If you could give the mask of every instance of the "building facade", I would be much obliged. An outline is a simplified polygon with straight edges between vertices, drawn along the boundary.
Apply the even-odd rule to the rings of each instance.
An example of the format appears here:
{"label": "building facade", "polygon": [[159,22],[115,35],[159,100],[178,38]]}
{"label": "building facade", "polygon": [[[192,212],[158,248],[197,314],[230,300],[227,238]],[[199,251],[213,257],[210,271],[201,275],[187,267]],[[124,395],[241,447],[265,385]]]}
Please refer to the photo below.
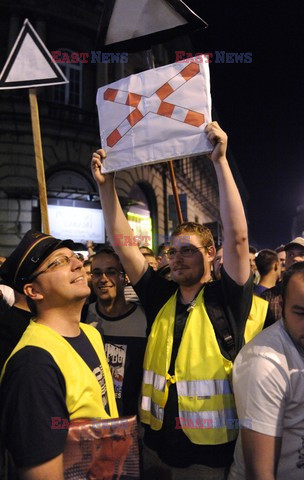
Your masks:
{"label": "building facade", "polygon": [[[90,173],[90,160],[93,151],[100,147],[96,94],[98,88],[121,78],[148,68],[146,53],[129,54],[127,63],[108,63],[102,62],[90,63],[63,63],[59,65],[71,82],[67,85],[44,87],[37,89],[48,201],[51,206],[69,207],[93,210],[100,207],[95,184]],[[41,229],[38,189],[28,93],[27,89],[0,91],[0,254],[7,256],[18,243],[26,231],[31,228]],[[103,2],[92,0],[69,0],[38,3],[30,0],[22,0],[12,3],[6,0],[0,0],[1,13],[0,24],[0,69],[2,69],[25,19],[29,20],[50,52],[65,52],[68,56],[75,52],[87,52],[96,51],[95,40],[99,21],[102,14]],[[122,205],[134,231],[144,233],[151,239],[148,243],[155,249],[170,233],[177,223],[171,183],[166,162],[151,166],[145,166],[118,172],[116,176],[117,189]],[[201,156],[174,161],[177,184],[180,195],[184,220],[210,224],[219,240],[221,236],[219,217],[218,191],[214,169],[208,158]],[[89,215],[80,218],[80,213],[75,221],[70,217],[68,221],[75,230],[82,230],[81,243],[93,239]],[[157,65],[170,63],[164,48],[156,47],[154,53]],[[236,179],[244,193],[241,179]]]}

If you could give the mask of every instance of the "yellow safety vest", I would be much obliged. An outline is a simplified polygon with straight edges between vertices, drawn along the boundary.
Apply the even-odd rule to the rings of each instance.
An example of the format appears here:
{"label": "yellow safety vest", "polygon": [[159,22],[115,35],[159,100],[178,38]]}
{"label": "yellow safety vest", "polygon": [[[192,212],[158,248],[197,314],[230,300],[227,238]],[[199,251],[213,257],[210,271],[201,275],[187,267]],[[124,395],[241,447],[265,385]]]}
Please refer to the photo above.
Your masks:
{"label": "yellow safety vest", "polygon": [[[154,430],[161,430],[170,384],[176,383],[178,399],[179,419],[176,419],[176,428],[181,428],[193,444],[212,445],[226,443],[235,439],[238,431],[236,408],[230,382],[233,363],[222,355],[216,337],[212,324],[209,318],[205,307],[202,288],[196,299],[195,305],[188,315],[175,363],[175,371],[172,377],[168,372],[170,365],[172,351],[176,303],[176,292],[162,308],[154,321],[148,341],[144,361],[144,372],[142,388],[142,397],[140,414],[142,422],[148,424]],[[262,329],[266,315],[268,303],[257,297],[253,301],[245,335],[247,341]]]}
{"label": "yellow safety vest", "polygon": [[257,334],[261,332],[263,328],[267,313],[269,302],[255,295],[253,295],[252,303],[251,308],[246,324],[245,331],[244,335],[245,343],[247,343],[254,338]]}
{"label": "yellow safety vest", "polygon": [[70,416],[70,420],[88,418],[106,419],[119,417],[116,404],[112,378],[105,354],[104,349],[99,332],[95,328],[85,324],[80,323],[80,327],[87,337],[92,345],[98,357],[104,373],[106,389],[108,398],[110,415],[109,416],[105,410],[102,403],[102,396],[101,387],[96,377],[90,368],[70,344],[60,335],[50,328],[42,324],[38,324],[31,320],[29,325],[15,348],[6,362],[2,371],[1,378],[3,377],[8,360],[18,351],[27,346],[33,346],[41,348],[45,350],[50,354],[60,370],[64,378],[66,386],[66,402],[68,411]]}

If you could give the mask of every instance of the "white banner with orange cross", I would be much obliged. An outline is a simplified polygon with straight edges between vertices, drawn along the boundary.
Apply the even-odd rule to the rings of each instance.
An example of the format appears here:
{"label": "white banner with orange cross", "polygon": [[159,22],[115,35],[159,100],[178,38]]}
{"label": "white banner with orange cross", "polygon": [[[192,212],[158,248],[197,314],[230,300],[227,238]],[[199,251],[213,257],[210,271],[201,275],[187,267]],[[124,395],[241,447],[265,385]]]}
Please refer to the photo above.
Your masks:
{"label": "white banner with orange cross", "polygon": [[204,132],[205,127],[211,120],[211,101],[209,68],[207,59],[203,55],[181,62],[145,71],[128,77],[98,89],[97,98],[101,143],[107,154],[107,158],[103,164],[103,171],[107,172],[120,170],[137,166],[156,163],[211,152],[212,147]]}

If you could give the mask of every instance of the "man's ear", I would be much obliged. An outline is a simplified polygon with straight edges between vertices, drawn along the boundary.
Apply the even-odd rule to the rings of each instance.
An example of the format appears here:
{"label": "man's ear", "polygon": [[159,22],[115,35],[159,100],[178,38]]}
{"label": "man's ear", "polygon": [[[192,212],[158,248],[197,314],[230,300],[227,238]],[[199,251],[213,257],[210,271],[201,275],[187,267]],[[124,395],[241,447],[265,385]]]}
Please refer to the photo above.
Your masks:
{"label": "man's ear", "polygon": [[41,300],[44,298],[43,296],[35,286],[31,283],[24,285],[24,294],[34,301]]}
{"label": "man's ear", "polygon": [[208,257],[208,261],[210,262],[214,262],[213,261],[216,255],[216,250],[214,246],[208,246],[210,247],[206,247]]}

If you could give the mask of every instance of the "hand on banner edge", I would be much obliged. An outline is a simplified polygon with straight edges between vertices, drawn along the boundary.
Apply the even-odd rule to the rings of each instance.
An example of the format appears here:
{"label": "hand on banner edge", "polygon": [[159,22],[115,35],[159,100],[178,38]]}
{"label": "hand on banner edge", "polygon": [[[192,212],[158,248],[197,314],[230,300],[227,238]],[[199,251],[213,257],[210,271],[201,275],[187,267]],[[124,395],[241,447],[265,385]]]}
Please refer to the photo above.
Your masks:
{"label": "hand on banner edge", "polygon": [[101,187],[105,184],[112,183],[115,175],[115,172],[107,173],[102,173],[101,170],[103,159],[107,158],[106,157],[106,153],[104,149],[99,149],[92,154],[91,163],[91,169],[92,175],[98,186],[99,187]]}
{"label": "hand on banner edge", "polygon": [[212,121],[206,125],[205,130],[208,139],[214,148],[212,152],[208,156],[214,164],[219,162],[221,158],[226,160],[226,154],[228,138],[227,134],[224,132],[216,121]]}

